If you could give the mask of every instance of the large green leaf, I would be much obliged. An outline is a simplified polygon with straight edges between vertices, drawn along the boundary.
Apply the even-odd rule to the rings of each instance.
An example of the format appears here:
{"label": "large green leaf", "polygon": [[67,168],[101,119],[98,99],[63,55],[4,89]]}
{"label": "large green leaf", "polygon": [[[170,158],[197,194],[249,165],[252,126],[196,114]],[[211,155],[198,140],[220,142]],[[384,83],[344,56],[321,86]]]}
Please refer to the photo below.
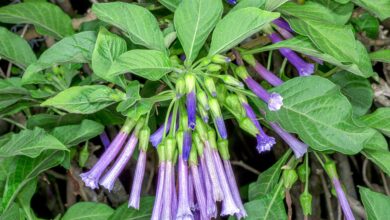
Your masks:
{"label": "large green leaf", "polygon": [[126,99],[120,103],[119,103],[116,110],[123,113],[128,111],[137,101],[141,99],[140,93],[140,89],[141,85],[138,81],[134,80],[129,83],[126,89]]}
{"label": "large green leaf", "polygon": [[14,161],[15,165],[15,171],[11,173],[7,176],[7,180],[3,196],[2,197],[2,209],[7,210],[23,187],[42,172],[55,166],[59,165],[64,159],[65,155],[65,151],[46,151],[36,158],[31,158],[24,156],[20,156],[16,157]]}
{"label": "large green leaf", "polygon": [[368,0],[351,0],[351,1],[365,9],[370,12],[374,14],[382,20],[386,19],[386,18],[390,17],[390,4],[389,0],[374,0],[376,1]]}
{"label": "large green leaf", "polygon": [[165,51],[164,38],[157,21],[153,14],[149,12],[146,8],[132,4],[121,2],[114,2],[112,3],[102,3],[93,5],[92,10],[100,20],[104,21],[117,27],[124,31],[126,35],[130,38],[130,40],[136,44],[144,46],[148,48],[163,51]]}
{"label": "large green leaf", "polygon": [[0,8],[0,22],[6,23],[17,24],[25,23],[34,25],[37,32],[43,35],[48,35],[60,39],[73,34],[74,33],[70,17],[63,12],[59,7],[53,4],[42,1],[33,1],[35,2],[30,2],[15,4],[8,5]]}
{"label": "large green leaf", "polygon": [[92,31],[85,31],[65,38],[58,42],[48,49],[44,51],[37,61],[29,66],[28,67],[23,76],[23,83],[35,83],[35,74],[44,69],[52,67],[55,65],[70,63],[88,63],[91,61],[93,49],[94,49],[96,38],[96,33]]}
{"label": "large green leaf", "polygon": [[388,63],[390,63],[390,49],[384,49],[380,50],[370,53],[369,56],[371,59],[371,60],[376,61]]}
{"label": "large green leaf", "polygon": [[261,173],[258,177],[257,181],[249,185],[248,194],[248,200],[251,201],[257,199],[258,199],[271,193],[275,188],[279,180],[282,166],[285,164],[290,154],[289,152],[288,154],[286,154],[281,158],[273,165],[265,171]]}
{"label": "large green leaf", "polygon": [[380,220],[387,219],[390,215],[390,197],[380,193],[374,192],[367,188],[363,187],[359,187],[359,192],[362,199],[363,204],[367,214],[368,220]]}
{"label": "large green leaf", "polygon": [[367,51],[360,41],[356,41],[353,30],[348,26],[337,25],[306,19],[292,18],[288,19],[291,26],[296,32],[309,38],[314,44],[318,48],[323,52],[332,56],[338,60],[339,62],[356,64],[363,74],[362,76],[367,77],[372,76],[373,72],[370,60]]}
{"label": "large green leaf", "polygon": [[127,51],[127,45],[125,40],[115,34],[111,33],[103,27],[101,27],[97,38],[95,47],[92,56],[92,68],[95,74],[100,77],[110,82],[113,82],[120,85],[124,85],[123,78],[116,76],[111,76],[107,75],[107,71],[108,72],[113,62],[122,54]]}
{"label": "large green leaf", "polygon": [[0,110],[3,110],[11,106],[20,101],[24,100],[29,99],[29,94],[28,90],[22,87],[21,79],[16,77],[14,78],[9,78],[1,80],[0,81]]}
{"label": "large green leaf", "polygon": [[154,201],[154,197],[146,196],[141,198],[140,203],[140,210],[137,210],[132,208],[128,208],[128,204],[126,203],[120,206],[109,218],[109,220],[115,220],[119,219],[124,220],[147,220],[151,218],[153,207]]}
{"label": "large green leaf", "polygon": [[54,136],[64,144],[68,146],[74,146],[79,144],[92,138],[97,136],[103,132],[104,128],[104,126],[99,123],[96,122],[91,120],[83,120],[81,124],[71,125],[60,126],[55,128],[50,133]]}
{"label": "large green leaf", "polygon": [[113,214],[114,210],[106,204],[101,203],[89,202],[80,202],[75,204],[69,208],[61,219],[62,220],[107,220],[109,216]]}
{"label": "large green leaf", "polygon": [[19,133],[11,135],[10,139],[7,142],[0,146],[0,157],[9,157],[17,155],[23,155],[34,158],[40,155],[43,151],[48,150],[67,150],[67,148],[57,139],[40,128],[36,128],[33,130],[24,130]]}
{"label": "large green leaf", "polygon": [[171,62],[168,56],[164,53],[159,51],[153,50],[147,50],[137,49],[126,52],[120,55],[112,65],[108,73],[109,76],[112,76],[125,73],[130,72],[147,79],[155,81],[159,79],[167,73],[173,70]]}
{"label": "large green leaf", "polygon": [[[359,66],[359,64],[351,63],[344,63],[340,61],[336,58],[328,54],[322,52],[313,45],[307,37],[298,36],[296,37],[282,41],[281,42],[246,52],[247,53],[255,53],[282,48],[289,48],[295,51],[318,58],[326,62],[328,62],[350,72],[355,74],[366,78],[371,76],[373,72],[366,72],[364,67]],[[362,45],[361,50],[366,50]],[[363,56],[365,52],[364,51]]]}
{"label": "large green leaf", "polygon": [[13,63],[22,68],[24,68],[36,61],[36,57],[30,46],[27,41],[20,37],[20,36],[13,33],[9,31],[4,27],[0,27],[0,57],[4,59],[8,60]]}
{"label": "large green leaf", "polygon": [[259,8],[265,4],[266,0],[242,0],[238,2],[236,6],[231,9],[231,11],[234,11],[242,8],[253,7]]}
{"label": "large green leaf", "polygon": [[102,85],[92,85],[90,86],[77,86],[71,87],[59,93],[55,96],[47,100],[40,105],[45,106],[49,106],[54,107],[65,110],[71,113],[75,113],[88,114],[96,112],[112,104],[116,101],[118,101],[125,95],[118,91],[114,90],[109,87]]}
{"label": "large green leaf", "polygon": [[279,17],[281,15],[278,13],[270,12],[262,10],[257,8],[251,7],[247,7],[232,12],[227,14],[223,19],[218,22],[212,35],[212,41],[210,47],[209,55],[213,55],[225,52],[235,46],[248,37],[259,31],[262,27],[268,24],[273,20]]}
{"label": "large green leaf", "polygon": [[374,113],[367,115],[364,116],[360,119],[368,126],[377,129],[381,132],[390,137],[390,108],[388,107],[386,108],[378,108]]}
{"label": "large green leaf", "polygon": [[332,9],[327,7],[322,4],[315,2],[309,1],[302,5],[292,2],[287,2],[277,9],[278,11],[285,15],[297,17],[303,19],[309,19],[320,22],[324,22],[341,25],[345,24],[349,19],[352,14],[353,5],[352,3],[344,5],[345,9],[344,13],[340,14],[335,13]]}
{"label": "large green leaf", "polygon": [[369,80],[366,79],[348,72],[343,71],[333,75],[331,79],[333,82],[341,87],[341,92],[348,98],[352,105],[354,114],[358,116],[364,115],[370,108],[372,104],[374,95]]}
{"label": "large green leaf", "polygon": [[384,171],[386,174],[390,176],[390,152],[388,149],[388,144],[385,138],[380,132],[376,131],[374,135],[367,143],[364,147],[362,154]]}
{"label": "large green leaf", "polygon": [[173,12],[176,10],[179,5],[181,1],[182,0],[158,0],[160,3]]}
{"label": "large green leaf", "polygon": [[200,50],[205,42],[208,36],[211,32],[222,15],[223,9],[222,2],[213,0],[183,0],[175,12],[174,18],[174,22],[178,37],[186,55],[186,62],[190,64],[195,60],[198,55]]}
{"label": "large green leaf", "polygon": [[287,217],[284,205],[283,198],[280,194],[272,193],[274,194],[270,194],[263,196],[259,199],[254,200],[244,204],[244,206],[246,210],[248,215],[247,220],[280,220],[287,219]]}
{"label": "large green leaf", "polygon": [[287,2],[289,0],[265,0],[265,4],[263,6],[264,9],[268,11],[272,11],[278,8]]}
{"label": "large green leaf", "polygon": [[347,98],[341,94],[339,87],[328,80],[324,78],[316,76],[302,77],[291,79],[280,86],[271,90],[282,95],[284,106],[278,111],[269,111],[267,108],[267,120],[276,121],[286,130],[290,132],[297,133],[301,139],[313,149],[321,151],[334,150],[346,154],[355,154],[362,150],[364,145],[374,134],[376,130],[366,127],[358,127],[352,120],[352,107]]}
{"label": "large green leaf", "polygon": [[25,220],[26,218],[26,217],[23,211],[17,203],[12,203],[14,204],[11,204],[9,209],[0,215],[0,220]]}
{"label": "large green leaf", "polygon": [[[312,0],[314,1],[321,4],[326,7],[330,9],[332,12],[333,13],[338,15],[336,16],[340,18],[340,22],[342,20],[344,20],[344,24],[348,22],[348,21],[351,17],[354,8],[354,4],[350,2],[340,3],[337,2],[332,0]],[[348,1],[350,0],[346,0]]]}

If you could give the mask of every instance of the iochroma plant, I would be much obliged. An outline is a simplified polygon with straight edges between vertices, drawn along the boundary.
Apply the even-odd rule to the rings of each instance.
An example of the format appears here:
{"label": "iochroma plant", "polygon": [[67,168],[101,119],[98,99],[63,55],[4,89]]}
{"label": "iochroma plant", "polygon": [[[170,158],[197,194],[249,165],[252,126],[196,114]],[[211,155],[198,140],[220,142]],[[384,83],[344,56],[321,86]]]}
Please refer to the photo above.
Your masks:
{"label": "iochroma plant", "polygon": [[[2,219],[29,219],[48,218],[65,219],[214,219],[224,218],[247,219],[336,219],[386,219],[390,215],[389,180],[390,171],[388,137],[390,133],[389,82],[390,72],[386,63],[390,62],[390,50],[376,48],[388,42],[386,20],[390,15],[390,2],[386,0],[333,0],[288,1],[284,0],[177,0],[110,2],[86,1],[90,8],[83,17],[75,9],[79,3],[65,0],[57,5],[44,1],[13,2],[0,8],[0,50],[1,62],[0,101],[1,133],[0,142],[0,211]],[[237,171],[234,165],[239,165],[249,171],[258,174],[257,167],[269,168],[252,178]],[[34,200],[56,201],[37,207]]]}

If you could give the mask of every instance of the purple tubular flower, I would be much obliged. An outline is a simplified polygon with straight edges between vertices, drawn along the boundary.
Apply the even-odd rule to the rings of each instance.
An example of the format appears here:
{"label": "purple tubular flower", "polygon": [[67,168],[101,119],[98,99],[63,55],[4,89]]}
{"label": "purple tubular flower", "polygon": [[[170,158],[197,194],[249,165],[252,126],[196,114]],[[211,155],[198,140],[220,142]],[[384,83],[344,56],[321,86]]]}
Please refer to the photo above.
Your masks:
{"label": "purple tubular flower", "polygon": [[214,201],[221,201],[224,199],[224,195],[222,190],[215,163],[211,149],[208,142],[205,142],[204,153],[207,169],[212,184],[212,188],[213,196]]}
{"label": "purple tubular flower", "polygon": [[237,1],[235,0],[226,0],[227,3],[231,5],[236,5],[237,3]]}
{"label": "purple tubular flower", "polygon": [[247,217],[247,214],[242,202],[239,192],[239,191],[235,178],[231,164],[229,160],[223,160],[225,170],[226,174],[234,200],[238,207],[240,211],[236,215],[237,219],[239,219]]}
{"label": "purple tubular flower", "polygon": [[197,203],[199,206],[200,211],[201,215],[204,219],[209,219],[207,218],[206,203],[206,199],[204,189],[202,185],[198,169],[198,166],[194,165],[190,165],[190,167],[192,175],[193,186],[194,186]]}
{"label": "purple tubular flower", "polygon": [[259,153],[261,153],[265,151],[269,151],[272,147],[275,143],[276,144],[275,138],[269,136],[265,133],[257,119],[255,114],[251,106],[247,103],[244,103],[242,104],[246,112],[246,114],[248,117],[253,123],[255,125],[259,132],[256,137],[257,139],[257,147],[256,147]]}
{"label": "purple tubular flower", "polygon": [[100,186],[101,185],[110,191],[111,191],[117,178],[123,170],[130,159],[132,155],[137,144],[138,140],[137,136],[133,133],[124,148],[112,167],[110,169],[102,178],[99,182]]}
{"label": "purple tubular flower", "polygon": [[183,158],[185,161],[189,161],[188,160],[192,145],[192,136],[191,131],[186,131],[184,132],[183,149]]}
{"label": "purple tubular flower", "polygon": [[[160,144],[162,140],[164,131],[164,124],[162,124],[150,137],[150,141],[152,145],[153,145],[156,149],[159,143]],[[172,119],[172,115],[170,115],[168,119],[168,121],[166,127],[166,133],[168,133],[170,129]]]}
{"label": "purple tubular flower", "polygon": [[255,59],[255,64],[253,67],[258,74],[269,83],[274,86],[278,86],[282,84],[283,82],[282,80],[273,73],[269,71],[262,65],[257,61]]}
{"label": "purple tubular flower", "polygon": [[178,208],[177,212],[176,219],[183,219],[190,218],[190,220],[193,216],[190,209],[189,199],[188,182],[188,167],[187,163],[184,159],[183,156],[179,156],[178,165],[178,177],[179,185],[178,183],[179,188],[178,203]]}
{"label": "purple tubular flower", "polygon": [[301,157],[307,152],[308,147],[309,146],[304,143],[300,141],[295,137],[281,128],[278,124],[271,122],[269,124],[273,129],[289,146],[292,149],[294,153],[296,158],[300,158]]}
{"label": "purple tubular flower", "polygon": [[272,93],[270,94],[260,85],[252,78],[249,75],[245,80],[245,82],[252,92],[268,104],[268,106],[269,110],[274,111],[278,111],[283,105],[283,97],[276,93]]}
{"label": "purple tubular flower", "polygon": [[217,216],[217,208],[214,200],[213,199],[212,187],[211,182],[207,169],[207,166],[204,157],[200,158],[200,165],[203,171],[203,177],[205,185],[206,193],[206,198],[207,214],[209,218],[216,218]]}
{"label": "purple tubular flower", "polygon": [[172,174],[174,171],[172,162],[168,161],[167,160],[165,167],[164,189],[163,198],[164,200],[161,219],[172,219],[172,200],[173,194],[172,183],[173,179],[172,178]]}
{"label": "purple tubular flower", "polygon": [[165,177],[165,169],[166,165],[165,162],[161,162],[160,164],[158,178],[156,194],[154,205],[154,206],[151,219],[154,220],[160,220],[161,218],[161,213],[163,201],[163,197]]}
{"label": "purple tubular flower", "polygon": [[189,204],[191,211],[195,211],[196,207],[195,205],[194,194],[194,188],[192,179],[192,175],[190,171],[188,174],[188,181],[189,179],[188,186],[188,198]]}
{"label": "purple tubular flower", "polygon": [[128,133],[120,131],[113,141],[112,142],[109,147],[103,154],[90,171],[80,174],[80,176],[87,187],[89,187],[92,189],[100,188],[98,186],[98,182],[100,177],[108,166],[115,158],[121,149],[123,144],[128,136]]}
{"label": "purple tubular flower", "polygon": [[217,130],[218,128],[218,132],[221,137],[221,138],[226,139],[227,139],[227,134],[226,127],[224,121],[222,117],[218,117],[215,119]]}
{"label": "purple tubular flower", "polygon": [[290,32],[294,32],[293,31],[288,23],[282,18],[278,18],[278,19],[273,20],[273,23],[279,27],[284,29]]}
{"label": "purple tubular flower", "polygon": [[188,117],[188,126],[193,130],[195,129],[196,123],[196,96],[194,91],[191,91],[191,92],[187,94],[186,100],[186,104]]}
{"label": "purple tubular flower", "polygon": [[216,166],[217,171],[221,186],[224,194],[224,198],[222,202],[222,206],[221,215],[224,216],[229,215],[233,215],[237,213],[239,213],[239,209],[235,203],[232,193],[231,193],[229,185],[225,172],[221,159],[217,150],[213,150],[213,155]]}
{"label": "purple tubular flower", "polygon": [[128,207],[132,207],[138,210],[139,209],[140,197],[145,170],[146,160],[146,152],[142,150],[141,149],[137,162],[136,169],[130,196],[129,200]]}
{"label": "purple tubular flower", "polygon": [[[287,58],[287,59],[298,71],[300,76],[306,76],[311,75],[314,71],[314,65],[306,62],[290,49],[286,48],[281,48],[279,50],[283,56]],[[276,32],[273,33],[268,35],[272,42],[275,43],[279,42],[283,40]]]}
{"label": "purple tubular flower", "polygon": [[172,181],[172,199],[171,212],[171,216],[173,217],[177,215],[178,207],[177,193],[176,189],[175,178],[174,165],[172,165],[173,167],[173,171],[171,175]]}
{"label": "purple tubular flower", "polygon": [[105,149],[106,150],[110,145],[110,140],[106,132],[104,131],[99,135],[101,136],[99,136],[102,143]]}
{"label": "purple tubular flower", "polygon": [[345,194],[342,188],[338,178],[333,178],[332,181],[336,191],[337,197],[338,199],[344,214],[345,219],[348,220],[355,220],[355,218],[353,214],[350,206],[348,202]]}

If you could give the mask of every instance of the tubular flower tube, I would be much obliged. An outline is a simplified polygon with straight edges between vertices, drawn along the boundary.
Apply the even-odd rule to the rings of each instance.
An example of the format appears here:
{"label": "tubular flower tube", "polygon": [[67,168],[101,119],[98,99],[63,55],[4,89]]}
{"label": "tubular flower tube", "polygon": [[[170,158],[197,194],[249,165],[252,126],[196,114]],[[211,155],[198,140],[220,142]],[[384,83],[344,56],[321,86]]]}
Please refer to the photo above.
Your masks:
{"label": "tubular flower tube", "polygon": [[273,73],[268,70],[256,60],[253,56],[254,55],[246,55],[242,57],[244,58],[243,59],[252,66],[259,75],[261,77],[269,83],[274,86],[278,86],[284,83],[283,82],[283,81]]}
{"label": "tubular flower tube", "polygon": [[309,146],[304,143],[300,141],[295,137],[281,128],[278,124],[271,122],[269,124],[273,129],[289,146],[293,151],[297,159],[298,158],[302,157],[307,151],[308,147]]}
{"label": "tubular flower tube", "polygon": [[207,215],[206,206],[206,199],[204,189],[202,185],[198,169],[198,166],[194,164],[191,164],[190,167],[192,175],[193,187],[194,185],[196,199],[199,206],[199,208],[201,215],[204,219],[208,219]]}
{"label": "tubular flower tube", "polygon": [[106,132],[104,130],[99,136],[102,143],[105,149],[107,149],[110,145],[110,140]]}
{"label": "tubular flower tube", "polygon": [[176,216],[177,214],[178,206],[177,195],[175,179],[175,174],[174,163],[173,165],[173,171],[171,175],[172,175],[172,199],[171,212],[172,217]]}
{"label": "tubular flower tube", "polygon": [[278,18],[272,21],[272,22],[279,27],[284,29],[290,32],[294,32],[293,31],[288,23],[282,18]]}
{"label": "tubular flower tube", "polygon": [[172,219],[172,196],[173,194],[172,189],[172,180],[173,182],[172,176],[172,172],[174,171],[172,162],[168,161],[167,160],[165,167],[164,187],[163,198],[164,199],[162,212],[161,219]]}
{"label": "tubular flower tube", "polygon": [[102,178],[99,182],[100,186],[101,185],[110,191],[111,191],[113,187],[116,180],[125,167],[132,155],[137,144],[138,140],[138,139],[135,133],[133,133],[127,143],[123,150],[111,168]]}
{"label": "tubular flower tube", "polygon": [[192,179],[192,175],[190,171],[188,174],[188,196],[189,204],[191,211],[195,211],[196,207],[195,208],[194,192],[194,188]]}
{"label": "tubular flower tube", "polygon": [[218,101],[216,98],[210,98],[209,101],[210,108],[213,115],[215,119],[215,123],[219,134],[223,139],[227,139],[227,134],[226,127],[224,121]]}
{"label": "tubular flower tube", "polygon": [[247,217],[247,214],[242,202],[239,192],[239,191],[235,178],[231,164],[229,160],[227,158],[226,160],[224,159],[223,161],[226,174],[228,181],[229,181],[230,189],[232,193],[234,200],[238,207],[240,211],[236,215],[238,219],[245,218]]}
{"label": "tubular flower tube", "polygon": [[184,132],[183,149],[183,158],[186,162],[188,160],[192,145],[192,138],[191,131],[186,131]]}
{"label": "tubular flower tube", "polygon": [[[314,65],[306,62],[290,49],[284,48],[279,49],[279,50],[283,56],[287,58],[287,59],[298,71],[300,76],[306,76],[311,75],[314,71]],[[272,42],[275,43],[279,42],[283,40],[276,32],[274,32],[268,35]]]}
{"label": "tubular flower tube", "polygon": [[205,185],[206,193],[206,199],[207,213],[208,217],[212,218],[216,218],[217,216],[217,209],[214,199],[213,201],[213,196],[211,182],[209,175],[207,171],[207,166],[204,157],[201,157],[199,158],[200,162],[200,166],[202,167],[203,173],[203,177]]}
{"label": "tubular flower tube", "polygon": [[229,215],[233,215],[240,212],[239,208],[236,205],[234,201],[233,196],[230,190],[229,184],[223,167],[222,162],[217,150],[212,150],[213,156],[216,166],[216,168],[222,189],[224,194],[224,198],[222,202],[222,208],[221,215],[224,216]]}
{"label": "tubular flower tube", "polygon": [[251,106],[245,101],[242,102],[242,106],[243,106],[246,112],[247,117],[251,120],[258,130],[260,132],[256,135],[257,141],[257,147],[256,147],[259,153],[261,153],[265,151],[269,151],[272,147],[275,143],[276,144],[275,138],[269,136],[265,133],[257,119],[255,114]]}
{"label": "tubular flower tube", "polygon": [[[161,142],[163,138],[164,128],[164,124],[162,124],[150,137],[150,141],[152,145],[156,148]],[[166,131],[166,133],[168,133],[170,129],[172,119],[172,115],[170,115],[168,119],[168,121],[165,129]]]}
{"label": "tubular flower tube", "polygon": [[235,0],[226,0],[227,3],[231,5],[236,5],[237,3],[237,1]]}
{"label": "tubular flower tube", "polygon": [[99,188],[98,183],[101,176],[110,163],[113,161],[121,149],[123,144],[127,138],[130,131],[134,126],[136,122],[128,120],[114,139],[111,143],[109,147],[103,154],[90,171],[80,174],[80,176],[87,187],[94,189]]}
{"label": "tubular flower tube", "polygon": [[166,165],[165,161],[161,161],[163,162],[160,162],[158,177],[157,187],[155,200],[153,210],[151,219],[154,220],[160,220],[161,218],[161,213],[163,202],[164,183],[165,181],[165,169]]}
{"label": "tubular flower tube", "polygon": [[213,196],[214,201],[221,201],[224,199],[224,195],[218,175],[214,159],[212,154],[211,149],[208,142],[205,142],[204,153],[207,169],[209,176],[210,174],[210,179],[212,184],[212,188]]}
{"label": "tubular flower tube", "polygon": [[186,100],[186,104],[188,116],[188,127],[194,130],[196,125],[196,98],[195,91],[191,91],[191,92],[187,94]]}
{"label": "tubular flower tube", "polygon": [[137,162],[135,174],[132,187],[129,201],[128,206],[137,209],[139,209],[140,197],[142,186],[143,179],[145,171],[146,159],[146,152],[142,150],[140,150],[139,156]]}
{"label": "tubular flower tube", "polygon": [[180,157],[179,155],[178,166],[178,185],[179,189],[178,202],[178,206],[176,218],[181,219],[192,218],[193,216],[190,209],[189,199],[188,178],[188,166],[182,155]]}
{"label": "tubular flower tube", "polygon": [[333,178],[332,180],[339,202],[344,214],[346,220],[355,220],[355,218],[353,214],[350,206],[338,178]]}

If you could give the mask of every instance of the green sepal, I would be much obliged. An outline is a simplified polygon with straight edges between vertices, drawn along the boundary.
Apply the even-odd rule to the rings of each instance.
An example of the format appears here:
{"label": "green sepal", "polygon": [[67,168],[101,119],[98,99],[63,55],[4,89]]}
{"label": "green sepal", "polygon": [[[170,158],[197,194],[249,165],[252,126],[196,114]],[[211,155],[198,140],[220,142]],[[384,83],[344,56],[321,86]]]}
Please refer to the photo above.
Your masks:
{"label": "green sepal", "polygon": [[229,160],[230,158],[229,150],[228,145],[228,141],[225,139],[219,139],[218,142],[218,149],[221,156],[223,160]]}

